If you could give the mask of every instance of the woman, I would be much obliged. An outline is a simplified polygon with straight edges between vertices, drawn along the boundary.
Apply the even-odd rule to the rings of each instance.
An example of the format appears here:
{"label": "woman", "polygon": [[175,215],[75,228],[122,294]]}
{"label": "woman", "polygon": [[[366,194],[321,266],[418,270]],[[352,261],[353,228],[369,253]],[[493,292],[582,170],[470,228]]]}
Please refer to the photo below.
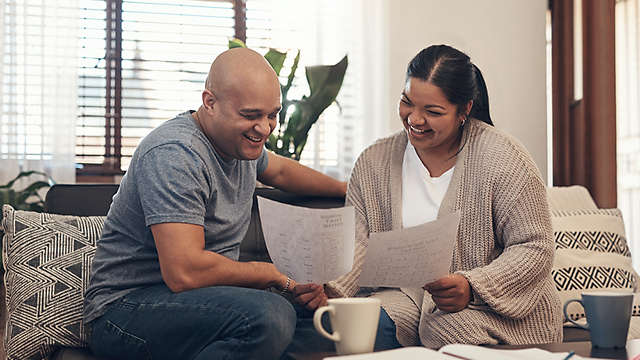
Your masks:
{"label": "woman", "polygon": [[[530,155],[516,140],[494,128],[490,117],[487,91],[481,72],[464,53],[443,44],[424,49],[410,62],[398,109],[405,130],[374,143],[360,155],[349,182],[346,204],[356,207],[356,251],[354,267],[351,272],[324,287],[328,297],[350,296],[363,291],[382,300],[383,314],[378,336],[389,336],[393,339],[378,339],[377,344],[397,341],[404,346],[420,344],[434,349],[450,343],[498,344],[548,343],[562,341],[562,322],[559,299],[550,275],[554,253],[554,243],[544,183]],[[451,274],[419,289],[360,289],[357,285],[365,255],[369,233],[387,231],[417,225],[456,211],[462,211],[452,262]],[[391,321],[384,321],[388,313]]]}

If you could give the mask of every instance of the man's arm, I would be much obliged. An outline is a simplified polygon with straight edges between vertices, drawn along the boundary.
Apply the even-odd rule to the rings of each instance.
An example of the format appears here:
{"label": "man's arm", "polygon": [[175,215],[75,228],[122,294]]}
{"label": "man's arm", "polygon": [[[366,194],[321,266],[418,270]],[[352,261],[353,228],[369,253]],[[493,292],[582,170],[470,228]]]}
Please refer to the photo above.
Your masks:
{"label": "man's arm", "polygon": [[269,159],[266,170],[258,176],[258,180],[264,184],[276,187],[282,190],[299,194],[325,196],[340,197],[345,197],[347,186],[346,182],[339,181],[331,177],[300,164],[296,161],[268,152]]}
{"label": "man's arm", "polygon": [[261,262],[242,262],[234,261],[216,253],[204,249],[204,230],[202,226],[183,223],[163,223],[150,226],[152,231],[158,253],[162,277],[167,286],[174,292],[178,292],[215,285],[225,285],[256,288],[262,289],[273,286],[279,289],[289,290],[294,288],[295,284],[293,280],[287,285],[287,276],[279,272],[273,264]]}

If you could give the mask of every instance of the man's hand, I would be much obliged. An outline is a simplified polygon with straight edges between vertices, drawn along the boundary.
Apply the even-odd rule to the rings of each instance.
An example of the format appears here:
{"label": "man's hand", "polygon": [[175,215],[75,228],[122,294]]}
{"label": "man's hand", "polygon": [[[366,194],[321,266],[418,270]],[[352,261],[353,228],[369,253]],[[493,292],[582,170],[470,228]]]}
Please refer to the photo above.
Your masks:
{"label": "man's hand", "polygon": [[272,287],[282,292],[289,292],[293,293],[293,290],[297,284],[294,280],[289,278],[285,275],[280,272],[273,263],[262,262],[256,261],[246,262],[256,267],[255,270],[263,274],[267,277],[271,279],[264,288]]}
{"label": "man's hand", "polygon": [[293,290],[293,294],[296,302],[300,304],[305,306],[308,310],[316,310],[319,306],[323,306],[327,304],[327,296],[325,295],[323,286],[311,283],[307,284],[302,284],[296,285]]}
{"label": "man's hand", "polygon": [[450,312],[456,312],[465,308],[472,301],[472,294],[470,284],[464,276],[457,274],[451,274],[432,282],[424,285],[423,289],[429,292],[432,296],[433,300],[440,310]]}

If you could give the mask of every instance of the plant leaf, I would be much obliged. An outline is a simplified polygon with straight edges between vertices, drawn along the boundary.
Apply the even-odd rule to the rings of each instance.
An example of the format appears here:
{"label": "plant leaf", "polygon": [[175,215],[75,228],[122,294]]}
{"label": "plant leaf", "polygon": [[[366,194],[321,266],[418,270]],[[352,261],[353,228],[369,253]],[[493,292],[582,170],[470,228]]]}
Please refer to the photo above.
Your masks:
{"label": "plant leaf", "polygon": [[42,175],[48,178],[50,177],[46,174],[46,173],[38,171],[24,171],[19,173],[16,177],[7,183],[7,184],[0,186],[0,188],[8,188],[12,187],[15,182],[19,179],[25,177],[32,176],[30,175],[37,174]]}
{"label": "plant leaf", "polygon": [[[37,171],[25,171],[18,174],[18,176],[8,183],[0,188],[0,204],[10,204],[14,209],[43,212],[45,208],[45,202],[38,192],[40,189],[51,186],[55,183],[52,178],[45,173]],[[18,191],[11,188],[15,183],[15,181],[23,177],[27,177],[36,174],[46,177],[46,181],[35,181],[22,190]],[[36,198],[30,202],[27,200]]]}
{"label": "plant leaf", "polygon": [[12,189],[2,190],[3,197],[2,195],[2,204],[6,204],[10,205],[15,208],[16,202],[15,200],[17,196],[15,190]]}
{"label": "plant leaf", "polygon": [[25,210],[39,212],[44,212],[45,208],[45,205],[43,201],[39,201],[37,202],[25,204],[27,205],[27,209]]}
{"label": "plant leaf", "polygon": [[229,49],[241,47],[244,48],[246,48],[246,44],[241,40],[236,38],[230,38],[228,42],[228,47]]}
{"label": "plant leaf", "polygon": [[289,118],[285,134],[292,137],[295,150],[295,159],[299,160],[301,153],[305,146],[309,131],[311,127],[318,119],[320,115],[336,98],[340,90],[345,75],[348,62],[347,55],[341,61],[334,65],[311,66],[306,68],[307,82],[308,80],[310,91],[310,95],[295,102],[296,109]]}
{"label": "plant leaf", "polygon": [[279,75],[285,61],[287,54],[272,48],[271,47],[264,56],[268,63],[269,63],[279,77]]}
{"label": "plant leaf", "polygon": [[335,106],[337,106],[340,113],[342,113],[343,109],[339,101],[335,100],[333,103],[337,105]]}
{"label": "plant leaf", "polygon": [[300,58],[300,50],[298,49],[297,53],[287,78],[287,83],[283,86],[281,84],[282,100],[282,109],[279,115],[279,123],[281,126],[285,123],[286,116],[289,110],[289,105],[293,104],[288,99],[288,92],[292,84],[295,77],[295,73],[297,70]]}
{"label": "plant leaf", "polygon": [[287,94],[292,84],[295,77],[295,73],[297,70],[300,58],[300,51],[298,48],[297,54],[292,65],[291,70],[288,76],[286,85],[284,86],[283,91],[283,97],[286,98],[286,94]]}
{"label": "plant leaf", "polygon": [[38,192],[39,189],[50,186],[48,182],[38,181],[33,183],[23,190],[18,192],[18,195],[16,199],[16,203],[22,203],[27,201],[31,196],[35,196],[40,200],[42,200]]}
{"label": "plant leaf", "polygon": [[20,192],[31,192],[35,193],[38,190],[44,187],[48,187],[50,186],[48,182],[42,181],[36,181]]}
{"label": "plant leaf", "polygon": [[340,89],[344,78],[348,63],[348,59],[346,55],[341,61],[334,65],[330,66],[324,65],[306,67],[306,74],[310,89],[310,94],[309,98],[312,103],[319,108],[322,108],[321,112],[335,100]]}
{"label": "plant leaf", "polygon": [[0,206],[3,204],[10,204],[10,197],[9,193],[14,190],[8,189],[10,190],[8,190],[2,189],[4,190],[0,190]]}

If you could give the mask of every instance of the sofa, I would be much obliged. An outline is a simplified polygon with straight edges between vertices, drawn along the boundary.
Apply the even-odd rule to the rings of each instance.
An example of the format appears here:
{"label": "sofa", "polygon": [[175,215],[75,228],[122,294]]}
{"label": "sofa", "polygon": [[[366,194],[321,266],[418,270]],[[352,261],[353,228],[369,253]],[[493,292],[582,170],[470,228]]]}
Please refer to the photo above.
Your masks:
{"label": "sofa", "polygon": [[[0,358],[19,359],[39,359],[45,356],[54,360],[84,360],[95,359],[86,348],[86,336],[81,320],[82,293],[88,282],[88,272],[98,238],[113,195],[117,192],[117,185],[91,184],[53,185],[46,197],[46,214],[13,211],[5,206],[2,228],[6,232],[3,242],[3,263],[6,270],[3,283],[7,290],[1,303],[3,341]],[[556,240],[556,257],[553,274],[563,301],[579,296],[581,290],[597,288],[635,291],[638,277],[631,267],[631,259],[621,223],[621,214],[616,209],[598,209],[585,187],[574,186],[548,189]],[[340,207],[344,205],[344,199],[300,196],[269,188],[260,187],[255,190],[250,226],[241,244],[240,261],[270,261],[262,233],[256,197],[261,196],[293,205],[320,208]],[[564,330],[564,341],[583,341],[589,339],[589,332],[566,323]],[[640,338],[640,309],[634,301],[634,316],[631,323],[630,338]],[[583,310],[576,304],[569,312],[572,319],[579,320],[584,318]],[[604,231],[598,228],[599,219],[604,219]],[[595,256],[593,263],[585,264],[591,254]],[[584,281],[590,277],[603,281]]]}

